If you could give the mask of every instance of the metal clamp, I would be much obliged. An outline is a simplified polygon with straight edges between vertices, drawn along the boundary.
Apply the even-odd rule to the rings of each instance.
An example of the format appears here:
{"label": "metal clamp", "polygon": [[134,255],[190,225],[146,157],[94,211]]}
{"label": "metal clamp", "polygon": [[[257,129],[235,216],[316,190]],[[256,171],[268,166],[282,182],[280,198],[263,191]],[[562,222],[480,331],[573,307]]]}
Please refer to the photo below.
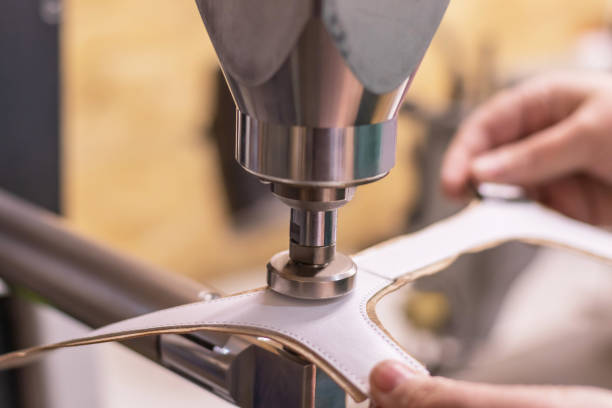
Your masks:
{"label": "metal clamp", "polygon": [[259,337],[256,342],[237,336],[231,336],[221,333],[201,332],[185,336],[169,334],[160,336],[160,353],[161,363],[178,374],[207,389],[224,399],[243,408],[273,407],[328,408],[345,408],[344,393],[328,376],[313,365],[270,339]]}

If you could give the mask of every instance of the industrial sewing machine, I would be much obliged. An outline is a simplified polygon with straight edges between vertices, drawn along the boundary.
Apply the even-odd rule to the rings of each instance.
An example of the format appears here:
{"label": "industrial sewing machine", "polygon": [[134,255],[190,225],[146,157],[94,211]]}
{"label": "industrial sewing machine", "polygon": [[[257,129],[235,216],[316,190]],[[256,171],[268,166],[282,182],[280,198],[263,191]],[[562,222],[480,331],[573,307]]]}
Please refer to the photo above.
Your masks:
{"label": "industrial sewing machine", "polygon": [[[356,268],[349,257],[335,251],[337,211],[353,197],[356,186],[381,179],[392,169],[395,160],[396,118],[405,93],[448,5],[448,0],[311,0],[307,1],[263,0],[196,0],[237,106],[236,159],[244,168],[271,186],[272,193],[291,207],[289,250],[273,256],[267,267],[269,287],[280,293],[300,298],[321,299],[342,296],[352,289]],[[165,307],[215,297],[215,293],[199,285],[163,274],[126,260],[63,229],[37,210],[8,196],[0,195],[0,264],[11,266],[3,269],[2,278],[14,285],[24,286],[88,325],[98,326]],[[267,348],[238,336],[205,333],[192,336],[162,335],[128,343],[129,347],[242,407],[300,406],[344,406],[344,393],[310,363],[274,344]]]}

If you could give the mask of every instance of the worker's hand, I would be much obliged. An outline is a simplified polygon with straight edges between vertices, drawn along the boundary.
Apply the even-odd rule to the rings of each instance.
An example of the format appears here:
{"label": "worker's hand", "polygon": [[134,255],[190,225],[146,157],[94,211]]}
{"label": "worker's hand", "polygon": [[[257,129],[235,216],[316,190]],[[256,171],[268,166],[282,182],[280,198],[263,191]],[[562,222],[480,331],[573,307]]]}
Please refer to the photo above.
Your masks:
{"label": "worker's hand", "polygon": [[464,122],[446,154],[442,170],[442,185],[447,195],[458,198],[465,195],[470,182],[497,182],[523,185],[537,199],[555,209],[575,218],[595,224],[612,225],[612,75],[590,73],[555,73],[536,78],[501,93],[478,109]]}
{"label": "worker's hand", "polygon": [[372,371],[370,379],[372,404],[378,408],[545,408],[612,408],[612,393],[594,388],[578,387],[497,386],[469,383],[412,373],[409,368],[396,362],[388,361],[380,364]]}

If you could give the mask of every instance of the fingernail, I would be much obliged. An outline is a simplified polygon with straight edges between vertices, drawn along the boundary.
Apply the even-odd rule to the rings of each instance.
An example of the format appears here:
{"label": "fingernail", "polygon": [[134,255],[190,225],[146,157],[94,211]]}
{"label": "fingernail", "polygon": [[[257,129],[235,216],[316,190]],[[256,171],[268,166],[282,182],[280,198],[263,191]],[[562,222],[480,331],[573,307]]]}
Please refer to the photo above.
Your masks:
{"label": "fingernail", "polygon": [[389,393],[400,384],[415,376],[415,374],[407,367],[397,362],[391,361],[386,361],[375,367],[371,375],[372,385],[380,391],[384,393]]}
{"label": "fingernail", "polygon": [[488,179],[494,178],[500,175],[503,171],[505,165],[505,161],[501,155],[486,155],[477,159],[473,162],[472,169],[473,172],[477,178]]}

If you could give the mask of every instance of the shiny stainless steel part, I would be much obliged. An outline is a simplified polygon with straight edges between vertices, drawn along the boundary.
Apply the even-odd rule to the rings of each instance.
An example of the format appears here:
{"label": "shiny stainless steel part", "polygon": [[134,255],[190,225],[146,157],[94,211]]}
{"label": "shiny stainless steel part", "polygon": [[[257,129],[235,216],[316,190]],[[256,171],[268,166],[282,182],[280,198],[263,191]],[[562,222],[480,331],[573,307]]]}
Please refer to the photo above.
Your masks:
{"label": "shiny stainless steel part", "polygon": [[[250,401],[257,400],[258,406],[272,407],[291,406],[308,407],[315,406],[315,393],[319,401],[318,407],[344,408],[344,404],[330,403],[339,399],[337,395],[329,395],[314,387],[329,388],[337,394],[338,386],[329,382],[329,377],[321,375],[313,365],[305,364],[301,358],[286,351],[273,341],[260,338],[257,347],[236,336],[229,337],[227,342],[215,345],[207,343],[207,339],[198,334],[185,336],[163,335],[160,342],[163,363],[168,367],[191,379],[195,383],[208,387],[218,395],[241,406],[250,406]],[[275,372],[272,368],[278,368],[278,358],[283,359],[282,372]],[[238,395],[241,400],[234,400]]]}
{"label": "shiny stainless steel part", "polygon": [[[186,303],[214,298],[214,291],[195,282],[132,260],[70,232],[54,215],[31,205],[0,190],[0,278],[13,286],[31,291],[76,319],[92,327],[96,327],[149,312]],[[281,348],[262,348],[259,342],[254,343],[241,337],[209,332],[201,332],[188,337],[189,346],[177,336],[151,336],[123,343],[145,357],[174,371],[222,397],[242,407],[259,408],[277,406],[313,407],[312,391],[316,385],[312,374],[313,366]],[[324,407],[329,399],[338,400],[343,393],[339,387],[329,384],[329,378],[318,372],[317,380],[325,383],[325,392],[334,395],[320,395],[320,390],[316,388],[317,401],[323,401],[319,406]]]}
{"label": "shiny stainless steel part", "polygon": [[272,193],[291,208],[290,239],[290,255],[293,260],[302,264],[323,266],[331,261],[335,254],[337,219],[337,209],[349,201],[354,196],[354,188],[308,187],[295,186],[279,183],[271,183]]}
{"label": "shiny stainless steel part", "polygon": [[297,208],[291,208],[290,236],[290,258],[296,262],[309,265],[318,265],[322,266],[327,264],[333,260],[335,253],[337,221],[337,209],[333,209],[328,211],[313,211]]}
{"label": "shiny stainless steel part", "polygon": [[285,252],[274,256],[268,266],[268,284],[271,289],[283,294],[300,298],[321,299],[340,296],[349,292],[354,287],[355,268],[345,255],[336,256],[336,243],[337,209],[353,198],[354,188],[302,187],[272,182],[272,191],[280,199],[291,207],[290,242],[288,256],[285,262]]}
{"label": "shiny stainless steel part", "polygon": [[249,172],[266,181],[297,185],[323,187],[344,187],[368,183],[384,177],[395,165],[396,136],[396,120],[388,120],[377,124],[331,128],[324,128],[301,126],[288,126],[261,122],[239,111],[237,115],[236,148],[236,160]]}
{"label": "shiny stainless steel part", "polygon": [[364,183],[384,176],[394,165],[396,116],[404,95],[439,24],[449,0],[379,0],[262,0],[255,2],[247,0],[196,0],[206,27],[238,109],[237,160],[248,170],[266,180],[292,184],[342,187]]}
{"label": "shiny stainless steel part", "polygon": [[356,267],[351,258],[341,253],[337,254],[331,262],[323,267],[312,265],[298,265],[289,257],[289,252],[285,251],[273,256],[268,264],[268,283],[271,289],[283,294],[302,299],[325,299],[338,297],[347,294],[353,289]]}
{"label": "shiny stainless steel part", "polygon": [[336,239],[337,211],[336,209],[325,211],[314,211],[298,208],[291,208],[291,218],[290,237],[291,241],[300,245],[316,247],[323,246],[335,245]]}
{"label": "shiny stainless steel part", "polygon": [[242,405],[246,405],[253,400],[252,389],[249,384],[254,384],[253,369],[255,364],[252,343],[238,337],[228,337],[224,342],[210,343],[208,339],[197,334],[183,336],[168,334],[160,336],[159,345],[161,360],[165,366],[187,377],[194,382],[205,386],[224,399]]}
{"label": "shiny stainless steel part", "polygon": [[[394,166],[397,114],[404,95],[439,24],[448,4],[448,0],[259,0],[196,0],[201,14],[237,107],[236,160],[248,171],[273,185],[273,190],[282,190],[277,186],[289,186],[298,190],[334,189],[340,191],[384,177]],[[305,206],[300,198],[287,197],[283,192],[273,191],[292,207],[290,253],[293,262],[292,269],[300,269],[299,275],[326,275],[325,266],[334,262],[337,205],[325,208],[328,199],[309,200]],[[302,284],[298,282],[294,285],[282,286],[285,294],[301,296],[293,291]],[[352,285],[346,282],[342,286],[348,291]],[[324,289],[313,293],[330,293]]]}
{"label": "shiny stainless steel part", "polygon": [[196,0],[205,24],[239,111],[254,120],[265,133],[268,125],[276,131],[276,126],[328,129],[345,128],[382,123],[394,119],[406,89],[419,65],[448,5],[448,0],[382,0],[375,2],[367,0],[262,0],[255,2],[244,0]]}

